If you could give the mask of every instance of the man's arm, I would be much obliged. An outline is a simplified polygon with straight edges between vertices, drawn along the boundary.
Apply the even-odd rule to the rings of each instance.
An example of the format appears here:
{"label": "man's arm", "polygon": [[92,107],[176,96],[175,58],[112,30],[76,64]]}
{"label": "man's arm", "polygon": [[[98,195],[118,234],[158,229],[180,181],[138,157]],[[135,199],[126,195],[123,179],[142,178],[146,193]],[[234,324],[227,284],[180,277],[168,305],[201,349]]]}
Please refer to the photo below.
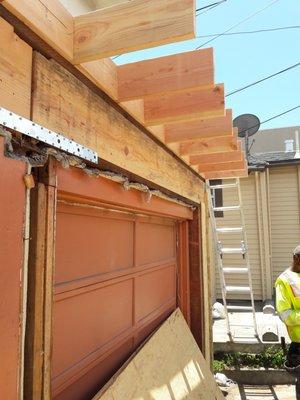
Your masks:
{"label": "man's arm", "polygon": [[276,308],[280,318],[287,326],[291,326],[300,325],[300,310],[293,310],[292,305],[290,297],[285,286],[282,282],[277,282],[276,285]]}

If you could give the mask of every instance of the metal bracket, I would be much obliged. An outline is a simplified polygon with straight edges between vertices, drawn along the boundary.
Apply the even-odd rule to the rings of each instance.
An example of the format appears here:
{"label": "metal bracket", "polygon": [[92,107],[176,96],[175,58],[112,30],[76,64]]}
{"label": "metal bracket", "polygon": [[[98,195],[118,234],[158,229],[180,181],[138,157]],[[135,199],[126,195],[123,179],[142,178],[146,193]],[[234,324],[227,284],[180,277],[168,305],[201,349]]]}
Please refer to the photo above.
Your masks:
{"label": "metal bracket", "polygon": [[38,124],[37,124],[30,120],[20,116],[4,108],[0,108],[0,125],[45,143],[56,148],[67,152],[81,158],[94,163],[98,163],[98,154],[94,151],[77,143],[74,141],[65,137]]}

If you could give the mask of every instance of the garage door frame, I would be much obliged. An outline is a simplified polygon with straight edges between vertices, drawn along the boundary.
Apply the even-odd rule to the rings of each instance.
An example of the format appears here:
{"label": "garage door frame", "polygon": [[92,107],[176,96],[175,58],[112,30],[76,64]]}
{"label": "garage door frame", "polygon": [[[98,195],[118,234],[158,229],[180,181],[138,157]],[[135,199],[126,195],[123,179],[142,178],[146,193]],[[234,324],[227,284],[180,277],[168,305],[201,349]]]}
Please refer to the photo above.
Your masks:
{"label": "garage door frame", "polygon": [[29,267],[28,310],[26,332],[25,363],[25,394],[28,399],[38,398],[51,399],[51,393],[52,316],[53,294],[53,275],[55,263],[55,231],[57,198],[71,201],[75,199],[91,205],[101,202],[101,206],[119,209],[172,218],[177,220],[178,271],[177,290],[177,302],[189,323],[190,319],[189,263],[188,252],[189,241],[188,232],[188,221],[194,217],[191,209],[180,204],[153,196],[150,202],[146,200],[145,194],[136,190],[125,191],[120,184],[104,178],[89,177],[82,171],[74,168],[65,170],[53,160],[50,160],[47,166],[35,170],[36,187],[32,189],[31,216],[31,237],[29,255]]}

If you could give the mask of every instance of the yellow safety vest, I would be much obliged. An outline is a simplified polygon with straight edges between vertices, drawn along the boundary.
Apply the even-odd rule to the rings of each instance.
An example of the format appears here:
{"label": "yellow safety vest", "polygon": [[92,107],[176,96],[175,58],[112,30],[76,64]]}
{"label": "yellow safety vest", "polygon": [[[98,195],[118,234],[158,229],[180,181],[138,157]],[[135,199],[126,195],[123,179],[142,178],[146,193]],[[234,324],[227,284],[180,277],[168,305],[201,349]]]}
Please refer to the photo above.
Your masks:
{"label": "yellow safety vest", "polygon": [[276,308],[280,318],[285,324],[287,328],[290,338],[292,342],[300,342],[300,274],[287,269],[280,275],[276,281],[275,285],[276,291]]}

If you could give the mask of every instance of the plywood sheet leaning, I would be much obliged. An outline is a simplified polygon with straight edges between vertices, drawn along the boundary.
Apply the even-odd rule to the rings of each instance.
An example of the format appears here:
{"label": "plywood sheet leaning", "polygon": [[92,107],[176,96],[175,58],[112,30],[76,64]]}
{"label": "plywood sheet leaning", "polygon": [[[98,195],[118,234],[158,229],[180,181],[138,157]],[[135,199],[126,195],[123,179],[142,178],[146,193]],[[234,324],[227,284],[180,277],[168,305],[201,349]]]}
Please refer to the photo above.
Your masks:
{"label": "plywood sheet leaning", "polygon": [[224,398],[215,381],[204,359],[180,310],[178,308],[140,350],[108,383],[92,400],[180,400],[223,400]]}

